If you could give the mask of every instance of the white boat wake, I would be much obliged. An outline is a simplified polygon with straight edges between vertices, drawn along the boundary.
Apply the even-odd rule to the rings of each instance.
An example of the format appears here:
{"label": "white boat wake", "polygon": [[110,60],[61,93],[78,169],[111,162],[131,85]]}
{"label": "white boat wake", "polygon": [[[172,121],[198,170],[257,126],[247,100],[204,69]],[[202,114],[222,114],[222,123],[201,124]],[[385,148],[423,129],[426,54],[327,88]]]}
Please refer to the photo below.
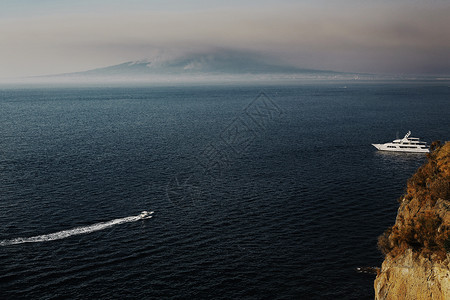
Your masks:
{"label": "white boat wake", "polygon": [[31,237],[22,237],[6,240],[0,241],[0,246],[17,245],[15,244],[31,243],[52,241],[66,238],[71,236],[85,234],[106,229],[113,226],[125,223],[133,222],[145,219],[148,219],[152,217],[153,211],[150,212],[144,211],[137,216],[131,216],[123,218],[115,219],[110,221],[98,223],[92,225],[79,227],[54,233],[42,235]]}

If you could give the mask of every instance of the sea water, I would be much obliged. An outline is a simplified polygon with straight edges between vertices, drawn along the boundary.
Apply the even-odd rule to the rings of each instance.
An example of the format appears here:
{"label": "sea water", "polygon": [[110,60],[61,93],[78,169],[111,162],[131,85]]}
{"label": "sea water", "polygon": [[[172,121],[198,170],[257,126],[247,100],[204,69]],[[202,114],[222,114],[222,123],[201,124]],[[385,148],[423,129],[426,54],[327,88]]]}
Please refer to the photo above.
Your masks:
{"label": "sea water", "polygon": [[[405,189],[406,181],[425,160],[424,154],[379,153],[371,144],[391,141],[411,130],[413,135],[428,141],[449,139],[449,109],[450,89],[443,83],[366,83],[348,82],[275,86],[207,86],[51,88],[2,88],[0,95],[0,299],[70,298],[74,299],[171,298],[364,299],[373,299],[373,275],[356,273],[356,267],[380,266],[383,258],[376,246],[377,237],[394,222],[399,198]],[[154,211],[153,218],[142,220],[137,217],[142,210]]]}

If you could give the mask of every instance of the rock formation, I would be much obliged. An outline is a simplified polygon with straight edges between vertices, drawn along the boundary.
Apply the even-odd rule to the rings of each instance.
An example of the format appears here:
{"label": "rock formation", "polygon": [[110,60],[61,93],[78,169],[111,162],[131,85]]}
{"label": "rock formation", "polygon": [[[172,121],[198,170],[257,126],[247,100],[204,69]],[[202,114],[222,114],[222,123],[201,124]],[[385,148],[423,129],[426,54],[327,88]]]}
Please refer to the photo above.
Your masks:
{"label": "rock formation", "polygon": [[379,237],[378,242],[379,249],[385,254],[385,259],[374,283],[375,299],[450,299],[450,186],[450,141],[443,145],[436,141],[431,147],[431,152],[428,156],[428,160],[408,181],[406,194],[399,199],[400,205],[395,224]]}

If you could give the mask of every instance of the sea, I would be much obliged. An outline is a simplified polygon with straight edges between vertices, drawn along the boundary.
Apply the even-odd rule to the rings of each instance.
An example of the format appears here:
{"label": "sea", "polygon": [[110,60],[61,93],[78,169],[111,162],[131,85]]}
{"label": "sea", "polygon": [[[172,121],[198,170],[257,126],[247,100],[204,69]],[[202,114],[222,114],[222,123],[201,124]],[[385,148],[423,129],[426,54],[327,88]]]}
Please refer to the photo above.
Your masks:
{"label": "sea", "polygon": [[[428,142],[450,140],[450,88],[447,81],[349,82],[311,82],[292,84],[256,84],[136,86],[0,87],[0,299],[374,299],[374,275],[356,272],[358,267],[380,267],[384,257],[377,248],[377,237],[395,222],[399,197],[404,193],[407,180],[427,158],[424,154],[382,153],[370,144],[388,142],[409,132]],[[153,212],[151,218],[140,218],[141,211]]]}

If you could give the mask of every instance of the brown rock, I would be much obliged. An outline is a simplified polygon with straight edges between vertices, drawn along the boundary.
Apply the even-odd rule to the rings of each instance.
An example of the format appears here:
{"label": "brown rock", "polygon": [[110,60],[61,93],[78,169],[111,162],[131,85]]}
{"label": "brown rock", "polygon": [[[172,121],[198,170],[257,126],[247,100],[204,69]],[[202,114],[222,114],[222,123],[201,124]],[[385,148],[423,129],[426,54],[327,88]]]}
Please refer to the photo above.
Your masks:
{"label": "brown rock", "polygon": [[386,256],[381,269],[374,282],[375,294],[375,299],[435,299],[450,300],[450,255],[448,247],[448,243],[450,236],[450,141],[443,145],[437,146],[437,150],[430,154],[427,163],[419,169],[408,182],[407,193],[403,196],[394,225],[379,238],[379,247]]}
{"label": "brown rock", "polygon": [[416,300],[427,299],[446,300],[450,299],[450,255],[447,255],[447,259],[442,262],[438,263],[422,257],[414,257],[412,250],[408,250],[397,258],[387,257],[383,263],[381,271],[374,281],[375,295],[375,299],[384,300],[395,299]]}

